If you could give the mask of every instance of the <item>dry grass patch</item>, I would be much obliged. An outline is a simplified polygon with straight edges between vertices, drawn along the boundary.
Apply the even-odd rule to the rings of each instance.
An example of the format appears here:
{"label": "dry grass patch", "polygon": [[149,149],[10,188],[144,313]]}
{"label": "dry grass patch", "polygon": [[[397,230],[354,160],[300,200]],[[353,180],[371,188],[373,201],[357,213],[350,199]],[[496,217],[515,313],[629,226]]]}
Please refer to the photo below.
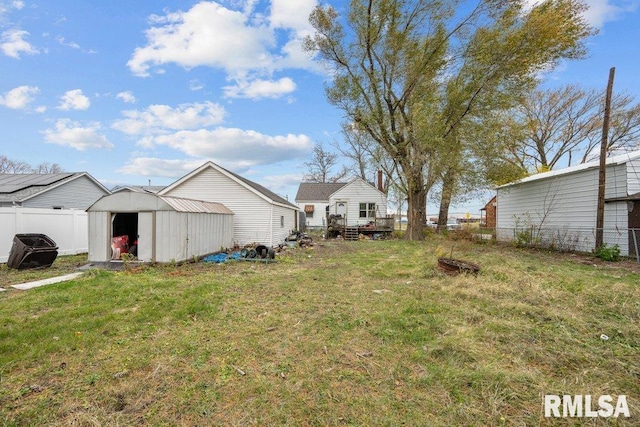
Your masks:
{"label": "dry grass patch", "polygon": [[[42,424],[51,425],[336,425],[554,425],[541,417],[543,394],[627,394],[633,419],[599,420],[598,425],[637,425],[640,415],[640,306],[639,273],[620,264],[591,263],[589,258],[435,239],[427,242],[328,242],[323,246],[286,252],[276,264],[238,263],[143,267],[121,272],[92,272],[75,281],[22,292],[12,291],[0,296],[0,419],[4,425]],[[453,256],[482,265],[480,276],[447,276],[436,271],[436,248],[455,244]]]}

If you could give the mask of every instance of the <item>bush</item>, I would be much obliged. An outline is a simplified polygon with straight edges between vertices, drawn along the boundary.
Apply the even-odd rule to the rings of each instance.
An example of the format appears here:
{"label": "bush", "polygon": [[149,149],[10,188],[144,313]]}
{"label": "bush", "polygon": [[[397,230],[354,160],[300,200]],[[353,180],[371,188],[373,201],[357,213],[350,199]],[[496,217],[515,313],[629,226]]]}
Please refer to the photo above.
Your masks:
{"label": "bush", "polygon": [[598,248],[595,253],[595,256],[605,261],[610,261],[615,262],[620,260],[620,247],[616,244],[610,247],[604,244]]}

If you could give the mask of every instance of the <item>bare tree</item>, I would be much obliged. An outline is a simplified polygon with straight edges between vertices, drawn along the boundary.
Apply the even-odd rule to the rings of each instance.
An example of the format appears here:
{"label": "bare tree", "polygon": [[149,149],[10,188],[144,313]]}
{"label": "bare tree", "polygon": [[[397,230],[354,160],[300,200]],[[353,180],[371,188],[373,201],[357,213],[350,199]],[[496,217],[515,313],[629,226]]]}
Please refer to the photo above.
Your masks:
{"label": "bare tree", "polygon": [[51,163],[45,162],[38,165],[32,169],[33,174],[34,173],[43,174],[48,174],[59,173],[64,172],[63,168],[57,163],[49,164]]}
{"label": "bare tree", "polygon": [[33,173],[40,174],[59,173],[64,171],[62,167],[57,163],[50,164],[49,162],[42,163],[34,167],[27,163],[22,161],[15,161],[10,159],[4,155],[0,155],[0,173],[11,174],[16,174]]}
{"label": "bare tree", "polygon": [[0,155],[0,173],[11,174],[30,173],[32,169],[28,163],[20,161],[15,161],[11,160],[4,155]]}
{"label": "bare tree", "polygon": [[[515,123],[510,124],[515,128],[514,139],[519,142],[511,146],[505,159],[513,159],[523,167],[540,171],[551,170],[560,164],[569,166],[595,159],[599,155],[598,148],[600,144],[604,103],[604,92],[593,90],[585,90],[576,85],[568,85],[557,89],[536,90],[522,100],[521,105],[514,110]],[[614,96],[612,107],[607,153],[635,148],[640,134],[640,104],[633,105],[633,97],[625,93]]]}
{"label": "bare tree", "polygon": [[349,176],[349,169],[344,165],[341,170],[335,175],[330,175],[333,168],[338,165],[339,158],[337,154],[329,151],[325,150],[322,144],[318,143],[314,146],[312,159],[304,164],[308,171],[304,176],[303,180],[310,182],[326,183],[329,182],[338,182]]}

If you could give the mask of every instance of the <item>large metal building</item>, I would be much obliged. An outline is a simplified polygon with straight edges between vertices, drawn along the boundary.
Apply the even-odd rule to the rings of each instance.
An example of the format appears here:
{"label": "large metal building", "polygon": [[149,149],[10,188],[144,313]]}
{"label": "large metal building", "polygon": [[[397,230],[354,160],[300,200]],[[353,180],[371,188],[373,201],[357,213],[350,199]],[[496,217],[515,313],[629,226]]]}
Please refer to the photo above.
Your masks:
{"label": "large metal building", "polygon": [[218,203],[157,195],[149,192],[127,189],[103,197],[88,208],[89,242],[88,261],[93,262],[105,262],[120,260],[118,242],[127,241],[132,254],[140,261],[149,262],[179,262],[210,254],[233,246],[234,220],[234,213],[223,205]]}

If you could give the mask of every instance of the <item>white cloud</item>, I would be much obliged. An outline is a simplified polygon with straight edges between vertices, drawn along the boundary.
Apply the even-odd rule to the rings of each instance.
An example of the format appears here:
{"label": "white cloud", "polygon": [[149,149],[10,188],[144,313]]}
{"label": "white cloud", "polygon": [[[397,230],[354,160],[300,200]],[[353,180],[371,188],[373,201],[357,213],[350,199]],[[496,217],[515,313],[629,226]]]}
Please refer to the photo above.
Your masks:
{"label": "white cloud", "polygon": [[2,33],[0,37],[0,49],[7,56],[19,59],[21,53],[30,54],[35,54],[40,53],[31,44],[23,39],[30,34],[26,31],[17,29],[10,29]]}
{"label": "white cloud", "polygon": [[622,14],[632,12],[638,9],[639,3],[637,0],[587,0],[586,2],[589,8],[585,14],[585,18],[594,28],[601,28],[608,22],[618,19]]}
{"label": "white cloud", "polygon": [[[622,14],[636,11],[640,5],[639,0],[585,0],[585,4],[589,7],[583,16],[592,27],[600,29],[608,22],[618,19]],[[526,4],[530,7],[532,7],[544,1],[545,0],[526,0]]]}
{"label": "white cloud", "polygon": [[202,90],[205,86],[200,80],[196,79],[193,79],[189,81],[189,89],[192,91],[197,91]]}
{"label": "white cloud", "polygon": [[149,69],[153,66],[172,63],[188,68],[204,65],[224,69],[230,72],[258,67],[268,67],[270,60],[266,47],[274,44],[272,35],[267,28],[259,26],[251,26],[248,21],[248,16],[239,11],[230,10],[214,2],[202,1],[186,12],[170,13],[163,17],[159,16],[152,17],[152,23],[161,25],[146,30],[147,46],[136,49],[128,63],[129,67],[134,74],[141,76],[149,76]]}
{"label": "white cloud", "polygon": [[124,91],[126,92],[121,92],[116,95],[116,98],[121,100],[126,103],[134,103],[137,101],[135,97],[131,91]]}
{"label": "white cloud", "polygon": [[[136,48],[127,64],[133,73],[139,76],[148,76],[152,70],[156,72],[163,71],[157,67],[173,63],[187,69],[199,66],[207,66],[224,70],[232,84],[229,88],[237,87],[234,93],[241,94],[243,86],[252,86],[251,80],[264,81],[271,81],[273,72],[291,68],[320,71],[319,67],[302,48],[302,39],[313,31],[307,19],[317,0],[273,0],[267,15],[256,11],[256,1],[234,2],[236,9],[227,8],[215,1],[201,1],[185,12],[180,11],[150,18],[152,26],[146,32],[147,46]],[[262,86],[261,97],[278,97],[289,92],[278,85]],[[269,88],[273,89],[272,94],[264,91]]]}
{"label": "white cloud", "polygon": [[8,1],[6,1],[0,0],[0,21],[3,17],[3,15],[7,14],[10,10],[11,9],[15,9],[19,10],[23,8],[24,6],[24,2],[20,0]]}
{"label": "white cloud", "polygon": [[5,95],[0,97],[0,104],[9,108],[19,110],[27,108],[30,103],[35,99],[32,97],[38,93],[40,88],[26,85],[17,87],[5,93]]}
{"label": "white cloud", "polygon": [[231,167],[245,167],[278,163],[286,159],[302,158],[308,156],[313,146],[311,139],[305,135],[287,135],[269,136],[255,131],[221,127],[213,130],[180,131],[172,134],[162,135],[147,138],[142,145],[147,146],[165,146],[186,154],[192,157],[213,159]]}
{"label": "white cloud", "polygon": [[248,98],[252,99],[271,98],[278,98],[284,95],[289,94],[295,91],[296,85],[292,79],[286,77],[276,81],[255,79],[251,81],[238,81],[236,85],[223,87],[224,96],[230,98]]}
{"label": "white cloud", "polygon": [[260,183],[271,190],[276,192],[280,192],[284,193],[292,186],[297,187],[303,179],[303,174],[285,174],[281,175],[269,175],[262,178]]}
{"label": "white cloud", "polygon": [[100,133],[101,127],[99,123],[95,122],[91,122],[83,126],[79,123],[68,119],[59,119],[55,124],[54,129],[48,129],[42,132],[46,142],[70,147],[80,151],[84,151],[88,149],[109,149],[113,148],[113,144],[108,140],[106,136]]}
{"label": "white cloud", "polygon": [[64,37],[60,36],[57,36],[55,39],[60,45],[68,47],[75,49],[80,49],[80,45],[74,42],[70,42],[66,41]]}
{"label": "white cloud", "polygon": [[86,110],[90,107],[90,102],[89,98],[82,94],[82,89],[74,89],[66,92],[61,98],[61,102],[57,108],[61,110]]}
{"label": "white cloud", "polygon": [[119,174],[149,176],[175,178],[183,176],[201,166],[206,161],[201,159],[195,160],[172,159],[174,160],[144,157],[141,157],[133,159],[126,165],[116,170]]}
{"label": "white cloud", "polygon": [[203,103],[182,104],[175,108],[165,105],[150,105],[147,109],[142,111],[136,110],[129,110],[122,113],[125,118],[114,122],[112,126],[113,128],[129,135],[147,135],[160,134],[172,131],[198,128],[211,126],[219,124],[223,121],[225,114],[224,108],[217,104],[210,102]]}
{"label": "white cloud", "polygon": [[271,4],[270,23],[273,28],[287,28],[299,31],[306,31],[310,32],[313,30],[308,18],[313,9],[317,5],[317,0],[272,0]]}

